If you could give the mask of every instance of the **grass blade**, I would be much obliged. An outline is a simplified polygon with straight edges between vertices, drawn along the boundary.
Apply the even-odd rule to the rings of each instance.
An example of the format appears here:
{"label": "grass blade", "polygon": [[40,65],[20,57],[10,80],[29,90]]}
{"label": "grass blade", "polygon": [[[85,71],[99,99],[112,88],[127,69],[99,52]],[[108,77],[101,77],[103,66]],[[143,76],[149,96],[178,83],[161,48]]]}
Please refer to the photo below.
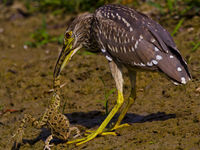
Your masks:
{"label": "grass blade", "polygon": [[151,6],[152,6],[158,9],[161,13],[162,15],[163,11],[163,7],[158,3],[150,1],[146,2]]}
{"label": "grass blade", "polygon": [[198,44],[195,44],[191,51],[194,52],[200,47],[200,42],[196,43]]}
{"label": "grass blade", "polygon": [[167,5],[170,12],[174,11],[173,10],[173,4],[172,0],[167,0]]}
{"label": "grass blade", "polygon": [[181,26],[184,20],[184,18],[180,19],[182,20],[179,20],[178,24],[176,26],[171,35],[174,36],[177,32]]}

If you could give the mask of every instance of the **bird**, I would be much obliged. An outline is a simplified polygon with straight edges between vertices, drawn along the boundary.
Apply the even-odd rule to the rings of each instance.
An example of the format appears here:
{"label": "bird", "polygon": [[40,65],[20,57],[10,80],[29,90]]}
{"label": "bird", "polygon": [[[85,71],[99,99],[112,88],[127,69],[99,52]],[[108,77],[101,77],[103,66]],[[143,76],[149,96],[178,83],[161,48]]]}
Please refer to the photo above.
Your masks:
{"label": "bird", "polygon": [[[98,135],[102,134],[112,134],[117,129],[128,125],[126,124],[121,124],[121,122],[130,107],[134,102],[136,98],[136,76],[138,71],[156,71],[166,76],[176,85],[186,84],[192,78],[186,62],[180,53],[173,40],[169,32],[158,23],[146,15],[126,6],[115,4],[108,4],[98,8],[94,13],[85,13],[78,16],[72,22],[66,30],[64,37],[63,47],[58,58],[54,71],[54,78],[58,77],[64,68],[77,51],[84,49],[94,52],[101,52],[107,59],[111,73],[116,84],[118,97],[117,98],[116,103],[106,118],[95,132],[93,131],[85,137],[68,142],[68,144],[75,143],[78,145],[85,143],[93,139]],[[131,85],[131,90],[129,98],[127,100],[127,105],[122,109],[118,119],[111,129],[106,129],[108,124],[116,113],[118,112],[124,102],[123,89],[123,73],[122,68],[127,68]]]}

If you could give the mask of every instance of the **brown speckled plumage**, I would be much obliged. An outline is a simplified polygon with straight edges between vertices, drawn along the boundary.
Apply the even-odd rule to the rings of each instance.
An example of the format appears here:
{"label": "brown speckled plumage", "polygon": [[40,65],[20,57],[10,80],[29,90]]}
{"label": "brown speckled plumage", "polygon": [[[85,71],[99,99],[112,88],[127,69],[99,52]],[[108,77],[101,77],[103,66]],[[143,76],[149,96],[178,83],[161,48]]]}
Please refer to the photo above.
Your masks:
{"label": "brown speckled plumage", "polygon": [[99,42],[100,48],[105,50],[113,60],[125,65],[133,68],[139,69],[156,70],[160,71],[164,73],[173,80],[179,83],[185,83],[191,78],[186,62],[184,61],[173,40],[169,33],[159,24],[154,21],[145,15],[138,12],[130,8],[124,6],[118,5],[106,5],[96,10],[94,16],[95,20],[93,26],[96,35],[95,39]]}

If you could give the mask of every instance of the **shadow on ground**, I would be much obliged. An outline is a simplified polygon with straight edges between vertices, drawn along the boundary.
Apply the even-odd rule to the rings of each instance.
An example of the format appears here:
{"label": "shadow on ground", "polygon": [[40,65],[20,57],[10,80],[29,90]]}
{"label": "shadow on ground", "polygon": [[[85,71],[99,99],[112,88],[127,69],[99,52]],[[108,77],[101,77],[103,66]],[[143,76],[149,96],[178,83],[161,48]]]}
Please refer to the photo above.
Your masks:
{"label": "shadow on ground", "polygon": [[[74,125],[78,126],[82,126],[86,128],[93,128],[100,125],[106,117],[106,115],[100,111],[92,111],[88,112],[78,112],[65,114],[68,118],[71,124]],[[158,113],[154,113],[147,115],[139,115],[132,113],[127,113],[122,123],[126,123],[130,124],[139,123],[149,122],[156,121],[164,121],[176,117],[176,114],[167,114],[164,112],[156,112]],[[29,145],[33,145],[39,141],[41,140],[45,141],[46,138],[50,135],[50,131],[48,129],[44,128],[42,128],[40,134],[36,137],[32,139],[23,139],[23,143],[25,144],[28,143]],[[66,142],[58,139],[53,139],[52,142],[56,145],[61,143],[65,143]],[[119,115],[118,114],[112,119],[111,123],[114,123],[117,119]],[[13,150],[19,150],[21,145],[18,145],[17,148],[13,148]],[[12,146],[15,147],[15,145]]]}
{"label": "shadow on ground", "polygon": [[[106,117],[106,115],[103,115],[102,112],[98,111],[91,111],[86,113],[84,112],[78,112],[66,114],[66,115],[69,119],[71,124],[81,125],[86,127],[87,128],[92,128],[96,126],[99,126]],[[155,121],[162,121],[167,120],[173,118],[177,117],[176,116],[175,114],[167,114],[164,112],[156,112],[158,113],[154,113],[147,115],[139,115],[132,113],[127,113],[122,123],[126,123],[130,124],[135,123],[139,123]],[[119,115],[117,115],[113,118],[112,122],[114,122],[116,121],[118,117],[117,116]]]}

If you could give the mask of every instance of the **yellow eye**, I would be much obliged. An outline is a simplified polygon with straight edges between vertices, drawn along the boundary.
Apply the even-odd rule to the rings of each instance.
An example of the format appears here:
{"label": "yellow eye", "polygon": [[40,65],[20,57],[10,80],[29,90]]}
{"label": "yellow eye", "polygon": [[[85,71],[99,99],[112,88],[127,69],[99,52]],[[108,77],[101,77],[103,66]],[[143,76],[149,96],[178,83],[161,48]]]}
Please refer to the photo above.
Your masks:
{"label": "yellow eye", "polygon": [[72,33],[72,31],[68,31],[70,32],[66,32],[65,34],[65,38],[67,41],[70,37],[71,39]]}
{"label": "yellow eye", "polygon": [[73,36],[72,31],[67,31],[64,36],[64,44],[66,45],[72,41],[73,39],[72,34]]}

